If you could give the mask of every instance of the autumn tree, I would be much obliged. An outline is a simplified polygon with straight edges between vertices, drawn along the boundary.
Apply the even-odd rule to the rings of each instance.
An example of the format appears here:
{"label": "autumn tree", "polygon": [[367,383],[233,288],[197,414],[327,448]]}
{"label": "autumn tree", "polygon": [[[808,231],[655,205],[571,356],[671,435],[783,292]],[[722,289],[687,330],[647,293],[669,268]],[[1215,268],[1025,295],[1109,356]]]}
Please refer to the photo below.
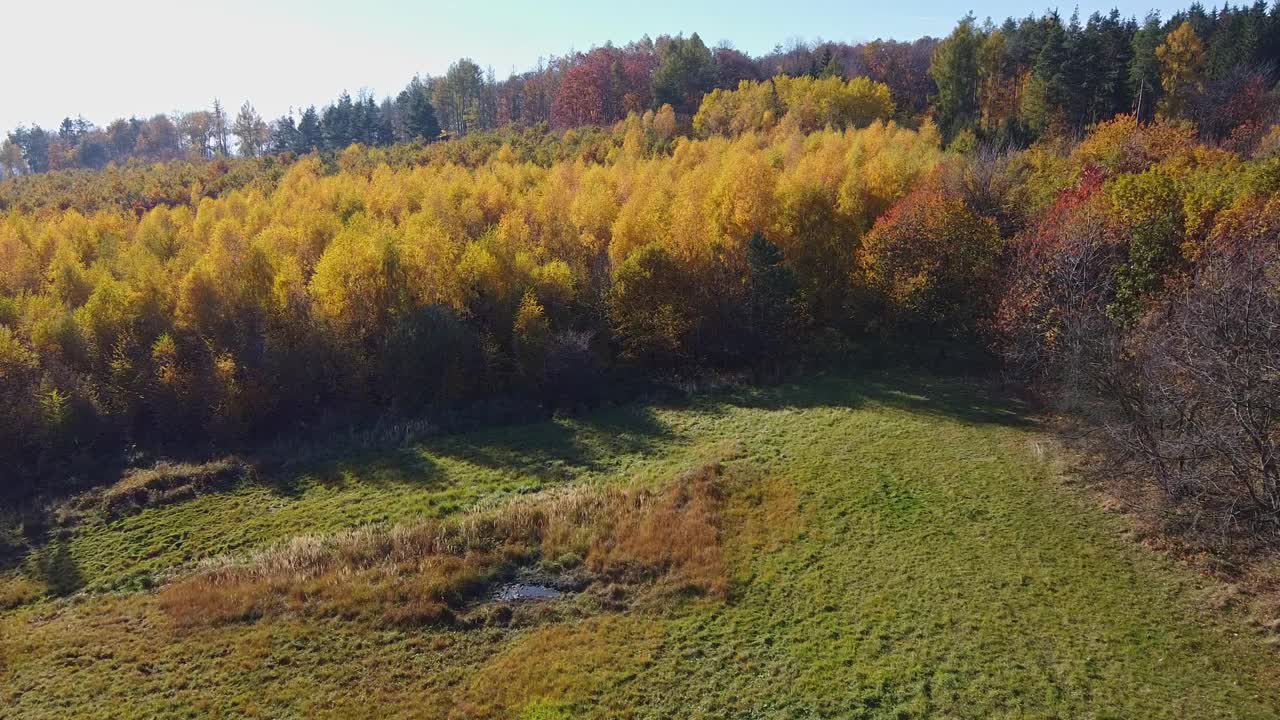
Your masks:
{"label": "autumn tree", "polygon": [[1205,47],[1190,22],[1182,22],[1155,51],[1160,67],[1161,84],[1164,94],[1160,107],[1162,115],[1173,118],[1185,117],[1193,99],[1204,87]]}
{"label": "autumn tree", "polygon": [[961,199],[939,186],[940,175],[935,174],[880,219],[864,239],[858,256],[866,284],[884,300],[890,329],[909,332],[945,332],[953,338],[971,338],[980,328],[993,297],[991,291],[1002,243],[994,221],[974,214]]}
{"label": "autumn tree", "polygon": [[665,249],[650,244],[634,253],[614,272],[613,285],[607,301],[610,324],[624,357],[648,367],[672,368],[687,355],[687,335],[695,324],[690,312],[684,268]]}

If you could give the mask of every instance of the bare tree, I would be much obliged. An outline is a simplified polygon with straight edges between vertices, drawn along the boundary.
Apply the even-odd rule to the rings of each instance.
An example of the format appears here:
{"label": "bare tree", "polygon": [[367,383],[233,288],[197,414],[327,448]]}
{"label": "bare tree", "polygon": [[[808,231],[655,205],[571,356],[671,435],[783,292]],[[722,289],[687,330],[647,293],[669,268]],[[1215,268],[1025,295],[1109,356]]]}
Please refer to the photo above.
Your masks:
{"label": "bare tree", "polygon": [[1180,502],[1192,500],[1222,522],[1254,531],[1275,527],[1280,516],[1280,257],[1271,242],[1219,249],[1205,263],[1192,280],[1140,329],[1126,359],[1132,384],[1127,388],[1113,388],[1123,422],[1112,425],[1116,438],[1145,465],[1171,499]]}

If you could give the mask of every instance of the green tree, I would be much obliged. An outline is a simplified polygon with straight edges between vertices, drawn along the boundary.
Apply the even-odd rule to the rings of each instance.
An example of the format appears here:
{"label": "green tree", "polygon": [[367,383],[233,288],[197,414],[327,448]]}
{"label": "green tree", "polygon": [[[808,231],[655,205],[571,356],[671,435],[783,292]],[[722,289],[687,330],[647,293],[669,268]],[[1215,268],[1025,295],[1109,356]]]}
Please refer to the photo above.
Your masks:
{"label": "green tree", "polygon": [[397,98],[396,103],[400,113],[403,136],[408,140],[424,139],[429,142],[437,139],[440,134],[440,127],[435,110],[430,100],[430,90],[416,75]]}
{"label": "green tree", "polygon": [[265,149],[269,135],[269,128],[256,111],[250,102],[246,101],[240,110],[232,126],[232,133],[237,137],[239,154],[245,157],[255,157],[261,154]]}
{"label": "green tree", "polygon": [[936,107],[936,121],[948,140],[960,131],[974,126],[978,116],[978,84],[979,80],[978,55],[981,40],[974,28],[974,17],[968,14],[945,40],[941,42],[935,50],[930,67],[930,74],[938,88]]}
{"label": "green tree", "polygon": [[659,63],[653,74],[652,85],[655,108],[669,103],[679,113],[690,114],[695,113],[704,95],[714,87],[716,78],[716,69],[712,53],[695,32],[687,39],[679,37],[669,39],[659,48]]}
{"label": "green tree", "polygon": [[749,272],[747,301],[749,338],[748,353],[766,364],[774,364],[786,355],[804,327],[805,314],[798,281],[793,270],[785,264],[782,250],[758,231],[747,244],[747,260]]}
{"label": "green tree", "polygon": [[1156,53],[1162,41],[1161,23],[1158,14],[1154,13],[1147,16],[1141,28],[1134,33],[1132,41],[1132,57],[1129,69],[1129,85],[1133,94],[1133,108],[1139,120],[1145,122],[1152,119],[1161,93],[1160,63]]}
{"label": "green tree", "polygon": [[617,269],[607,301],[607,309],[611,327],[625,358],[650,367],[674,367],[686,355],[687,336],[694,324],[689,307],[689,296],[684,268],[664,249],[656,245],[648,245],[631,254]]}
{"label": "green tree", "polygon": [[308,153],[323,147],[324,137],[319,114],[314,106],[309,106],[302,114],[299,121],[297,134],[298,146],[293,149],[300,154]]}
{"label": "green tree", "polygon": [[219,100],[215,97],[211,111],[209,132],[214,151],[219,155],[226,156],[230,154],[229,143],[230,128],[228,117]]}

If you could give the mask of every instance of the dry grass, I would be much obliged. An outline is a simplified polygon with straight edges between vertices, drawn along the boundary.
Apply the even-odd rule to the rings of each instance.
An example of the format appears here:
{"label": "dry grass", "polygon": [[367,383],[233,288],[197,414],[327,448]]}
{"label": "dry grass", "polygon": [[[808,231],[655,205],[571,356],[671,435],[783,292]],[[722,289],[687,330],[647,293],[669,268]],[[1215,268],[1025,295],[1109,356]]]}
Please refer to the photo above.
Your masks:
{"label": "dry grass", "polygon": [[33,602],[48,593],[48,588],[45,584],[23,576],[0,577],[0,611],[11,609]]}
{"label": "dry grass", "polygon": [[611,614],[584,620],[579,623],[538,628],[521,637],[478,669],[458,695],[459,700],[450,712],[449,718],[537,717],[537,709],[552,717],[576,717],[571,709],[597,700],[601,692],[621,682],[651,662],[661,640],[661,626],[643,617]]}
{"label": "dry grass", "polygon": [[240,560],[223,559],[210,562],[193,575],[170,584],[161,593],[161,605],[177,624],[185,626],[251,620],[275,613],[297,612],[407,624],[447,621],[488,586],[521,566],[544,560],[564,563],[566,558],[580,558],[590,581],[623,586],[648,585],[654,592],[723,596],[727,590],[727,574],[719,540],[723,469],[715,463],[684,474],[661,489],[572,490],[547,497],[520,500],[499,509],[467,514],[457,518],[384,528],[368,527],[326,537],[306,536]]}
{"label": "dry grass", "polygon": [[101,508],[108,517],[118,517],[138,512],[147,507],[185,501],[199,494],[228,487],[250,476],[253,468],[238,458],[226,458],[201,464],[161,462],[151,468],[131,470],[117,483],[103,491],[101,498]]}

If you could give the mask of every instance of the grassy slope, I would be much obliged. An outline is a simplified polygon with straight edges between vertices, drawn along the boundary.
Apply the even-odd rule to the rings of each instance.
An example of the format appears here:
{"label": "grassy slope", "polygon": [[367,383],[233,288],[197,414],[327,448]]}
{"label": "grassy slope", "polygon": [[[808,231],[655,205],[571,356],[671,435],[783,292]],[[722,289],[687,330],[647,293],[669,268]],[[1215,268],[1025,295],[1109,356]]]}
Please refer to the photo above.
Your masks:
{"label": "grassy slope", "polygon": [[1034,433],[959,384],[895,379],[876,382],[821,379],[796,387],[711,397],[684,407],[614,409],[577,421],[558,421],[449,438],[408,451],[364,458],[302,477],[153,509],[109,525],[91,524],[46,553],[46,562],[88,588],[132,590],[153,573],[212,554],[363,522],[443,514],[471,504],[565,482],[658,481],[700,460],[732,454],[763,477],[760,486],[733,500],[726,540],[735,583],[729,602],[692,601],[663,611],[624,615],[582,610],[570,602],[523,628],[387,630],[341,621],[275,620],[192,632],[174,629],[148,593],[124,593],[77,602],[44,602],[0,617],[0,703],[20,717],[153,715],[372,716],[474,714],[786,717],[1280,717],[1280,686],[1272,653],[1230,621],[1201,611],[1206,590],[1199,578],[1123,540],[1123,521],[1103,514],[1053,477],[1053,466],[1033,451]]}

